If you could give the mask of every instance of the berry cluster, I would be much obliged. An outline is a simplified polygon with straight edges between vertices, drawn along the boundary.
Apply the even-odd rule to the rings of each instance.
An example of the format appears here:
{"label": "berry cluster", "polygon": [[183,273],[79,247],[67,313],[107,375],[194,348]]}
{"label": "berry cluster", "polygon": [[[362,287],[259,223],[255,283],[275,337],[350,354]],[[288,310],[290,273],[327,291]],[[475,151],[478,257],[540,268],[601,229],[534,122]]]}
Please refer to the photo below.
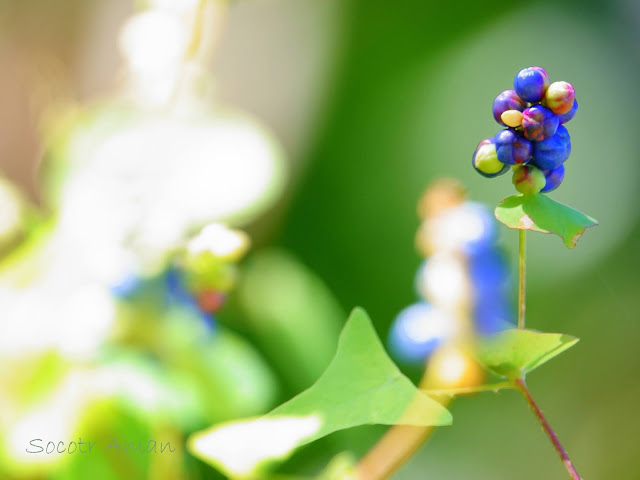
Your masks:
{"label": "berry cluster", "polygon": [[479,203],[466,201],[464,187],[452,180],[440,180],[429,186],[420,203],[419,211],[422,222],[416,237],[417,247],[425,259],[417,273],[415,285],[420,301],[409,306],[399,313],[391,327],[389,344],[396,357],[407,362],[422,362],[441,346],[454,344],[472,335],[485,335],[510,327],[513,317],[510,295],[509,269],[505,259],[497,244],[496,220],[488,209]]}
{"label": "berry cluster", "polygon": [[570,155],[571,149],[570,135],[564,125],[575,116],[578,106],[572,85],[562,81],[550,83],[546,70],[535,66],[523,69],[515,76],[513,89],[503,91],[495,99],[493,105],[493,115],[496,121],[507,128],[499,132],[493,137],[482,140],[478,145],[472,157],[472,166],[482,175],[490,178],[505,174],[511,165],[513,169],[513,183],[518,191],[525,194],[554,191],[563,180],[565,171],[564,163]]}
{"label": "berry cluster", "polygon": [[238,276],[238,263],[246,253],[249,247],[250,241],[246,233],[228,228],[225,225],[214,223],[204,227],[200,233],[191,239],[164,272],[156,277],[145,278],[139,275],[129,274],[118,283],[112,286],[111,291],[118,298],[129,301],[142,299],[152,291],[166,299],[167,307],[178,306],[189,310],[211,327],[214,322],[214,316],[224,305],[227,295],[235,284]]}

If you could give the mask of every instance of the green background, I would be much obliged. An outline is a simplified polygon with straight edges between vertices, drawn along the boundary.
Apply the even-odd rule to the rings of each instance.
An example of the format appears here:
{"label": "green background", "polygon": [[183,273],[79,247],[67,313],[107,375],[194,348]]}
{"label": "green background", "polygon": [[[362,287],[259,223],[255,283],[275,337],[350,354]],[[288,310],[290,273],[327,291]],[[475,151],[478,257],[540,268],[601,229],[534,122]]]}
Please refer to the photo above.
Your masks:
{"label": "green background", "polygon": [[[529,385],[585,479],[640,479],[637,400],[640,390],[640,354],[639,199],[640,164],[637,152],[637,121],[640,9],[632,2],[447,2],[402,0],[395,2],[332,1],[332,15],[319,19],[316,29],[330,32],[332,66],[315,100],[320,107],[303,148],[289,150],[297,172],[284,202],[250,229],[259,247],[276,246],[289,250],[322,278],[346,312],[358,304],[368,311],[382,339],[398,311],[415,300],[413,277],[421,259],[413,249],[413,237],[418,224],[414,206],[427,183],[441,176],[455,176],[468,186],[471,198],[493,204],[514,191],[507,176],[491,181],[474,174],[469,159],[478,141],[498,131],[490,111],[493,97],[510,86],[514,73],[531,64],[545,67],[553,80],[567,80],[575,86],[581,109],[568,126],[574,145],[564,185],[551,196],[597,218],[601,225],[586,232],[576,249],[567,250],[557,237],[529,234],[530,284],[528,295],[528,325],[538,330],[567,333],[583,339],[576,347],[530,377]],[[396,476],[400,479],[563,479],[567,475],[523,400],[514,391],[460,399],[453,404],[454,426],[440,429],[423,449]],[[48,49],[56,53],[63,69],[72,69],[90,10],[82,1],[0,2],[5,33],[2,38],[4,80],[0,84],[6,110],[0,116],[5,126],[12,111],[23,128],[21,148],[9,148],[9,130],[4,127],[2,169],[37,195],[30,176],[37,158],[36,121],[22,113],[27,102],[7,99],[28,95],[11,80],[15,58],[34,61],[28,52]],[[360,428],[304,448],[284,470],[315,470],[345,446],[363,453],[383,430],[379,428]],[[259,9],[296,8],[283,2],[239,0],[234,8]],[[517,234],[503,229],[502,242],[514,254]],[[279,395],[284,399],[297,391],[293,386]],[[71,91],[80,89],[77,82],[70,82]],[[415,379],[416,369],[405,369]]]}

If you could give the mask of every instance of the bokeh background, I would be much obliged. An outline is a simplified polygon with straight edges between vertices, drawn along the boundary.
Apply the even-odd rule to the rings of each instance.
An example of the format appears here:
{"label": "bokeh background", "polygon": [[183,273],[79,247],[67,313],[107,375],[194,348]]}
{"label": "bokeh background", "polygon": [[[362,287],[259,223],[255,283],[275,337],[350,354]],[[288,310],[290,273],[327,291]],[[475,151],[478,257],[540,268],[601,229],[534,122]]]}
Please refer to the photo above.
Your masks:
{"label": "bokeh background", "polygon": [[[290,174],[280,200],[245,225],[254,242],[247,262],[254,271],[232,296],[217,320],[253,346],[273,376],[265,401],[252,404],[256,415],[309,386],[330,355],[337,330],[352,306],[364,306],[384,339],[397,312],[414,301],[413,278],[420,261],[412,242],[418,223],[415,203],[430,180],[451,175],[468,186],[470,198],[494,205],[514,188],[505,176],[488,182],[470,168],[470,156],[478,141],[498,131],[489,110],[494,96],[510,86],[515,71],[530,65],[542,65],[554,80],[569,80],[576,89],[581,111],[571,124],[573,149],[563,186],[551,196],[596,217],[601,225],[586,232],[577,249],[567,250],[555,236],[529,235],[528,325],[535,329],[569,333],[582,339],[578,346],[529,378],[529,384],[585,479],[639,479],[637,398],[640,393],[640,323],[639,180],[636,105],[640,100],[640,5],[632,0],[572,2],[364,2],[325,0],[239,0],[231,4],[211,66],[217,103],[244,110],[267,128],[281,144]],[[108,99],[123,83],[122,61],[117,42],[119,30],[137,3],[121,0],[0,1],[0,172],[20,186],[34,205],[46,205],[37,172],[48,147],[42,127],[63,121],[53,113],[61,105],[88,105]],[[467,397],[453,404],[455,425],[438,431],[426,446],[397,474],[397,478],[495,479],[563,479],[567,474],[521,398],[514,392]],[[363,454],[385,429],[368,427],[337,434],[305,448],[282,467],[284,472],[315,472],[344,448]],[[310,318],[325,337],[326,349],[302,327],[286,341],[264,326],[282,311],[294,312],[301,326]],[[189,470],[195,478],[217,478],[212,469],[193,460]],[[502,229],[502,244],[514,256],[517,248],[516,233]],[[260,282],[260,268],[268,270],[271,261],[284,278]],[[7,472],[8,478],[47,478],[46,473],[28,470]],[[414,380],[420,376],[418,367],[402,366]],[[144,478],[135,472],[103,478]]]}

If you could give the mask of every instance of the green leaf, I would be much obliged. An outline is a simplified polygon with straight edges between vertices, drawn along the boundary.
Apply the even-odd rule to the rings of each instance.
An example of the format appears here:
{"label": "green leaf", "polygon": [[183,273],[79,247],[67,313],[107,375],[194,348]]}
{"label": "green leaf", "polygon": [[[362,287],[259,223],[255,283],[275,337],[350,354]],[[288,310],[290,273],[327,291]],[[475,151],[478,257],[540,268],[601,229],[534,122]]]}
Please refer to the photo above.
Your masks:
{"label": "green leaf", "polygon": [[495,217],[509,228],[529,230],[545,233],[554,233],[561,237],[565,245],[569,248],[576,246],[577,242],[586,229],[599,224],[596,220],[582,213],[567,206],[554,201],[543,194],[529,195],[518,194],[504,199],[495,209]]}
{"label": "green leaf", "polygon": [[568,335],[553,333],[542,333],[530,330],[514,329],[501,332],[488,338],[480,343],[477,353],[479,360],[490,370],[499,375],[513,380],[522,377],[576,344],[580,339]]}
{"label": "green leaf", "polygon": [[327,466],[316,478],[316,480],[350,480],[354,479],[356,474],[355,472],[357,463],[357,459],[352,452],[342,452],[334,457]]}
{"label": "green leaf", "polygon": [[336,355],[320,379],[308,389],[261,418],[218,425],[192,436],[188,443],[190,451],[231,477],[246,476],[273,460],[287,458],[294,449],[339,430],[366,424],[400,424],[421,426],[448,425],[452,422],[451,414],[441,405],[419,391],[398,369],[385,352],[366,313],[360,309],[354,309],[340,337]]}
{"label": "green leaf", "polygon": [[287,251],[270,249],[256,253],[244,264],[236,295],[241,313],[238,317],[243,321],[269,360],[285,378],[288,385],[292,387],[294,392],[300,392],[314,383],[332,359],[345,315],[339,304],[322,280]]}

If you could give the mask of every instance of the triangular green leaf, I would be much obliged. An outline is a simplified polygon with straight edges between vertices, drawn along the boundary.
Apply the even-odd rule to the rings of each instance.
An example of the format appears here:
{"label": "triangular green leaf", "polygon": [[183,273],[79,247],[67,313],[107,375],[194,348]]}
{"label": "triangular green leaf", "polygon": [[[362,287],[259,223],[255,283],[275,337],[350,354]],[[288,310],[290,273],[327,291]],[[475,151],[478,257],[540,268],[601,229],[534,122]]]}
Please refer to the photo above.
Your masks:
{"label": "triangular green leaf", "polygon": [[355,309],[346,324],[340,337],[337,352],[330,365],[317,382],[308,389],[261,418],[218,425],[192,436],[189,441],[189,448],[195,455],[210,463],[231,477],[247,476],[269,461],[288,457],[294,449],[338,430],[366,424],[401,424],[421,426],[449,425],[452,420],[451,414],[441,405],[419,391],[398,369],[386,353],[366,313],[360,309]]}
{"label": "triangular green leaf", "polygon": [[599,224],[596,220],[580,212],[553,200],[543,194],[529,195],[518,194],[504,199],[495,209],[495,215],[497,219],[508,227],[514,229],[522,229],[535,231],[543,233],[554,233],[561,237],[568,248],[574,247],[586,228]]}
{"label": "triangular green leaf", "polygon": [[512,379],[520,378],[576,344],[580,339],[568,335],[553,333],[542,333],[530,330],[518,329],[512,329],[494,335],[482,341],[477,351],[478,358],[488,369],[499,375]]}

